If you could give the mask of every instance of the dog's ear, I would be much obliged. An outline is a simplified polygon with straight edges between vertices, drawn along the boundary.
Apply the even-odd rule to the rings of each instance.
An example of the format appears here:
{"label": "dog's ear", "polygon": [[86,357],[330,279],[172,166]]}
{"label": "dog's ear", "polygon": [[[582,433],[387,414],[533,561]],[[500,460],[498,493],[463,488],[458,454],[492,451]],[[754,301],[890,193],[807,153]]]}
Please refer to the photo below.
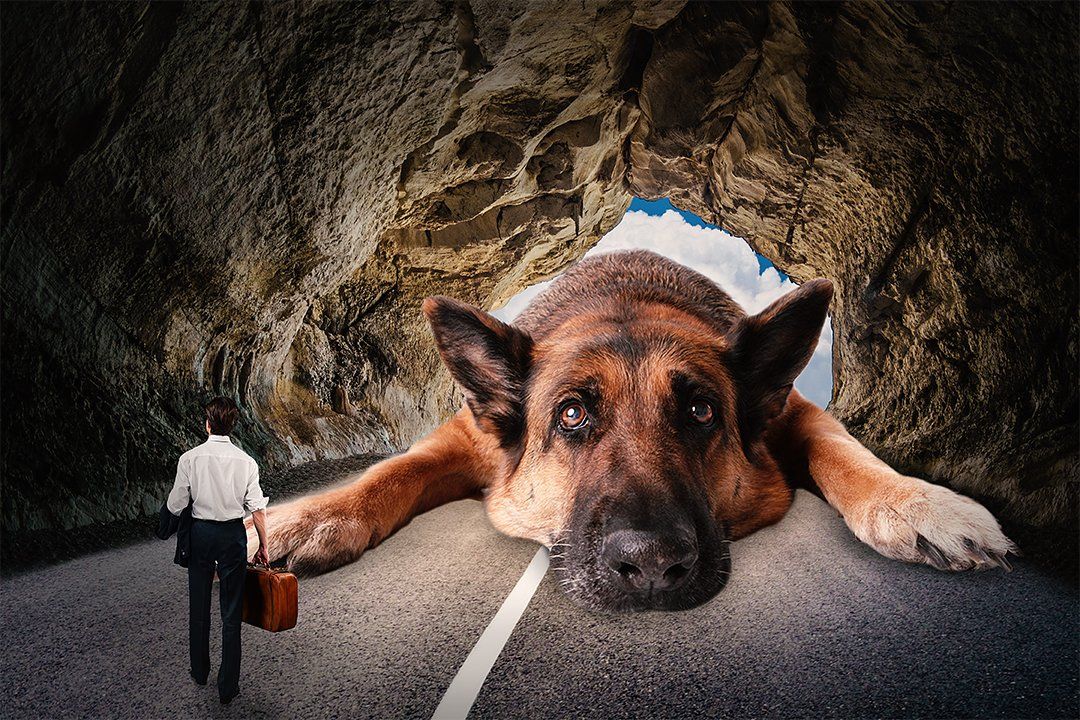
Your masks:
{"label": "dog's ear", "polygon": [[524,386],[529,368],[532,340],[528,334],[497,319],[477,308],[450,298],[438,296],[426,298],[423,304],[423,311],[432,328],[439,353],[452,376],[462,389],[471,410],[481,428],[498,436],[504,448],[517,444],[524,428]]}
{"label": "dog's ear", "polygon": [[778,299],[757,315],[742,318],[729,333],[729,363],[738,384],[740,428],[743,443],[746,447],[759,436],[768,421],[782,412],[795,379],[810,360],[822,329],[833,293],[832,283],[824,278],[807,282]]}

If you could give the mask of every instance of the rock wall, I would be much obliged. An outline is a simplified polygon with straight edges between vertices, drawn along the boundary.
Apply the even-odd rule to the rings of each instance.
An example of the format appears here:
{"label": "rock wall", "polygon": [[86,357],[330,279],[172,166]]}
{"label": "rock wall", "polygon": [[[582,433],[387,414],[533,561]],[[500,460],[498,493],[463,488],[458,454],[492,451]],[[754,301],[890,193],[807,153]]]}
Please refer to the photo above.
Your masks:
{"label": "rock wall", "polygon": [[742,236],[797,280],[823,275],[837,283],[834,411],[864,441],[897,466],[974,493],[1014,522],[1045,529],[1075,518],[1077,490],[1077,7],[1073,4],[759,4],[656,2],[511,3],[477,0],[471,3],[283,4],[6,4],[2,23],[3,531],[69,526],[152,513],[172,480],[174,457],[200,438],[199,404],[213,393],[233,395],[244,408],[240,440],[268,466],[403,447],[438,423],[455,403],[417,309],[424,295],[440,293],[495,307],[523,287],[561,271],[617,222],[633,196],[664,197]]}

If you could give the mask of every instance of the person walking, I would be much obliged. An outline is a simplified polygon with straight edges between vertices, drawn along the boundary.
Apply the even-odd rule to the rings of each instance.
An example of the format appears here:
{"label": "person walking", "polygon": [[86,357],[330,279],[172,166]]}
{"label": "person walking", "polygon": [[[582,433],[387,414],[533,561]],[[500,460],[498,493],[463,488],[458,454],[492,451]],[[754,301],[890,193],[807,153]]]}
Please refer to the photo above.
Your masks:
{"label": "person walking", "polygon": [[251,512],[260,543],[253,560],[265,564],[269,562],[265,515],[268,499],[260,489],[258,464],[229,439],[239,416],[238,406],[230,399],[217,396],[205,406],[207,441],[183,454],[179,459],[175,482],[167,501],[168,511],[177,516],[191,503],[190,555],[188,566],[190,622],[190,673],[197,684],[205,685],[209,674],[209,642],[211,591],[214,573],[218,575],[222,629],[222,657],[217,679],[219,698],[226,705],[239,693],[242,598],[246,574],[247,538],[244,522],[245,513]]}

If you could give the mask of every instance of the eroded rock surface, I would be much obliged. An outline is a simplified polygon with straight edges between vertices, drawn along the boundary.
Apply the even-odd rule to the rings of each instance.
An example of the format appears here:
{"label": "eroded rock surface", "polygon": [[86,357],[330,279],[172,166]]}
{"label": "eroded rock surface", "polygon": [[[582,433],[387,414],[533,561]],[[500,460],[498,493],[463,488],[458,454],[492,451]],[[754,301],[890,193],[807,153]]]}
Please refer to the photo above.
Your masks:
{"label": "eroded rock surface", "polygon": [[155,510],[172,478],[174,457],[200,438],[199,403],[212,393],[232,394],[246,408],[240,440],[268,466],[401,448],[440,422],[455,402],[417,309],[423,296],[440,292],[490,307],[570,264],[617,222],[633,196],[664,197],[740,235],[799,281],[822,275],[837,283],[834,411],[863,440],[896,466],[978,495],[1011,521],[1047,529],[1075,518],[1077,491],[1077,10],[1075,4],[849,4],[519,3],[449,3],[5,5],[3,23],[3,532],[144,515]]}

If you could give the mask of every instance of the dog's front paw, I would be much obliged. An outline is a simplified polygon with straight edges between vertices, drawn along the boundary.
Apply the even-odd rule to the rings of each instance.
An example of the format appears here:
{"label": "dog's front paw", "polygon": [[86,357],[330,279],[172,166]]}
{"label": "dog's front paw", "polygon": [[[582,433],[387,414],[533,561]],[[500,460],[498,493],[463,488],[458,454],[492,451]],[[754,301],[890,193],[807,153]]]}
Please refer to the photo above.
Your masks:
{"label": "dog's front paw", "polygon": [[[288,557],[294,549],[300,545],[310,525],[300,504],[296,501],[282,505],[265,509],[267,544],[269,558],[272,563]],[[259,538],[252,518],[248,517],[245,521],[248,547],[248,557],[252,556],[259,546]]]}
{"label": "dog's front paw", "polygon": [[1005,557],[1009,553],[1019,554],[1016,546],[1005,536],[993,515],[978,503],[947,488],[910,477],[897,476],[894,482],[887,483],[882,493],[869,499],[862,510],[844,517],[849,526],[858,538],[886,557],[912,563],[925,563],[938,569],[954,571],[1000,567],[1008,571],[1011,567]]}
{"label": "dog's front paw", "polygon": [[[356,517],[352,517],[330,504],[315,502],[303,499],[267,509],[266,516],[268,552],[272,563],[284,560],[286,568],[292,572],[310,575],[327,571],[356,560],[371,543],[372,537],[369,524]],[[248,534],[248,553],[249,557],[258,549],[259,540],[251,518],[245,521]]]}

